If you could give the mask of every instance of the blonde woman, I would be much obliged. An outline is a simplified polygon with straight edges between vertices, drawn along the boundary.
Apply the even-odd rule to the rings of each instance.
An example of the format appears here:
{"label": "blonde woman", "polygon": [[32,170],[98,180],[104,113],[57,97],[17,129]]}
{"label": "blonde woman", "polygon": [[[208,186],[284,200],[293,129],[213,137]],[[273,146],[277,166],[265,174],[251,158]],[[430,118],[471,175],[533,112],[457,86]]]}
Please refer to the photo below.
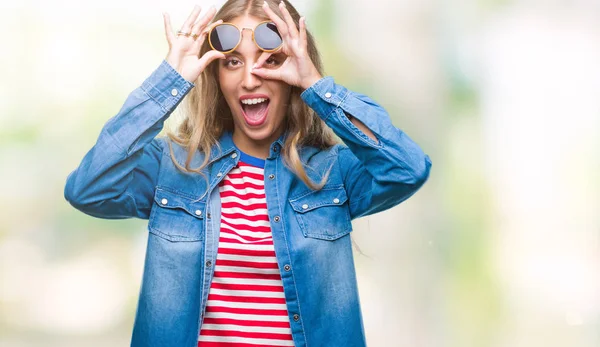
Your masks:
{"label": "blonde woman", "polygon": [[[366,346],[350,240],[351,220],[391,208],[414,194],[428,178],[431,161],[407,135],[393,126],[386,111],[372,100],[335,83],[332,77],[324,77],[319,55],[304,21],[288,1],[228,0],[218,12],[213,8],[201,15],[197,5],[178,32],[173,32],[168,14],[164,18],[169,53],[155,71],[129,95],[120,111],[105,124],[96,143],[66,180],[65,197],[74,207],[92,216],[115,219],[134,217],[148,219],[149,236],[143,277],[131,346],[298,346]],[[183,100],[186,117],[176,133],[157,138],[165,120]],[[335,134],[344,142],[337,144]]]}

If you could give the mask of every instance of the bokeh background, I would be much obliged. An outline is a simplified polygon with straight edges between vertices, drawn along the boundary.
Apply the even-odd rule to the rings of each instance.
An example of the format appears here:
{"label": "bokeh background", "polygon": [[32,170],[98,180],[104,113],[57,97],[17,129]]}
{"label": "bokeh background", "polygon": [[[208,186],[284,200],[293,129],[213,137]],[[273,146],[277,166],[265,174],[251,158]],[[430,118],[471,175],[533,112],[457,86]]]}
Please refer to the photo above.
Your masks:
{"label": "bokeh background", "polygon": [[[413,198],[388,211],[355,221],[356,262],[368,346],[451,347],[591,347],[600,345],[600,64],[600,0],[370,0],[293,0],[318,41],[328,74],[347,87],[370,96],[387,108],[396,125],[408,133],[431,156],[433,163],[430,180]],[[0,346],[127,346],[129,342],[142,273],[147,233],[144,220],[109,221],[91,218],[73,209],[62,197],[65,179],[95,142],[102,125],[119,110],[126,97],[158,66],[167,53],[161,12],[170,12],[174,29],[178,29],[192,9],[194,1],[139,0],[61,1],[23,0],[1,2],[0,9],[0,251]],[[223,2],[200,1],[202,7]]]}

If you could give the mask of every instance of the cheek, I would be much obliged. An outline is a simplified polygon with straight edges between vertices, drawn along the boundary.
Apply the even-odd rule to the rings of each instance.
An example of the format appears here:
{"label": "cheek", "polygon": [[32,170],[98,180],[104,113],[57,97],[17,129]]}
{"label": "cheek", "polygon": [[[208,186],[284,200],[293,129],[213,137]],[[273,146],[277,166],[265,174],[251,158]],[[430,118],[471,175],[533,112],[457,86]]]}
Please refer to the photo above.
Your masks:
{"label": "cheek", "polygon": [[229,104],[231,105],[233,101],[237,100],[235,95],[236,89],[236,85],[233,81],[232,76],[228,76],[227,72],[219,69],[218,78],[220,90],[223,95]]}
{"label": "cheek", "polygon": [[225,93],[228,89],[228,81],[231,79],[227,78],[227,73],[220,67],[219,66],[218,75],[218,80],[221,91]]}
{"label": "cheek", "polygon": [[280,81],[275,82],[274,80],[273,86],[272,84],[271,89],[275,95],[276,95],[279,102],[278,103],[278,107],[283,108],[287,107],[287,104],[289,104],[290,97],[291,91],[291,86],[283,82],[278,82]]}

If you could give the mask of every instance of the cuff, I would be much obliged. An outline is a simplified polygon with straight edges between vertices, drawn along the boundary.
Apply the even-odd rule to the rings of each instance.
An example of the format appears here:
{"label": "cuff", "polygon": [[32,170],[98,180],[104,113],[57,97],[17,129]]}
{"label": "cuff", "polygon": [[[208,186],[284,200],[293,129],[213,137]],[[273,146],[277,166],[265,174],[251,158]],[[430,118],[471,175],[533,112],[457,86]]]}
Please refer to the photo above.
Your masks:
{"label": "cuff", "polygon": [[348,95],[349,90],[339,85],[335,84],[333,77],[327,76],[317,81],[310,87],[301,93],[301,97],[306,104],[310,107],[324,120],[328,117],[335,108],[340,106],[340,105]]}
{"label": "cuff", "polygon": [[194,84],[186,80],[165,60],[163,60],[160,65],[143,83],[141,87],[146,93],[166,111],[171,111],[172,108],[180,102],[190,89],[194,87]]}

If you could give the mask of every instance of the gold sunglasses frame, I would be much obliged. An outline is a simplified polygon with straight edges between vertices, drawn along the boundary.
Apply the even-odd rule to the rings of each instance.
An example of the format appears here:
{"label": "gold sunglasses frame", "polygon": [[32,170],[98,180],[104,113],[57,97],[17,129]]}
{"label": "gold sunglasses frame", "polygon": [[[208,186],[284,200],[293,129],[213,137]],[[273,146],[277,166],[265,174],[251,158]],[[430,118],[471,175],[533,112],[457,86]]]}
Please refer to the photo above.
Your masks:
{"label": "gold sunglasses frame", "polygon": [[[252,39],[255,45],[261,50],[268,53],[274,52],[280,49],[283,44],[283,38],[281,38],[282,43],[277,47],[271,50],[266,50],[259,46],[256,41],[254,33],[257,27],[261,25],[266,23],[270,23],[276,26],[274,22],[267,20],[259,23],[253,28],[243,27],[245,28],[240,28],[236,25],[232,23],[228,22],[224,22],[217,25],[211,28],[211,29],[208,33],[208,41],[211,49],[227,54],[233,52],[238,47],[242,40],[243,36],[243,30],[250,30],[252,33]],[[231,50],[223,52],[215,49],[212,43],[210,38],[213,30],[218,27],[224,25],[229,25],[235,27],[239,32],[239,39],[235,46]]]}

